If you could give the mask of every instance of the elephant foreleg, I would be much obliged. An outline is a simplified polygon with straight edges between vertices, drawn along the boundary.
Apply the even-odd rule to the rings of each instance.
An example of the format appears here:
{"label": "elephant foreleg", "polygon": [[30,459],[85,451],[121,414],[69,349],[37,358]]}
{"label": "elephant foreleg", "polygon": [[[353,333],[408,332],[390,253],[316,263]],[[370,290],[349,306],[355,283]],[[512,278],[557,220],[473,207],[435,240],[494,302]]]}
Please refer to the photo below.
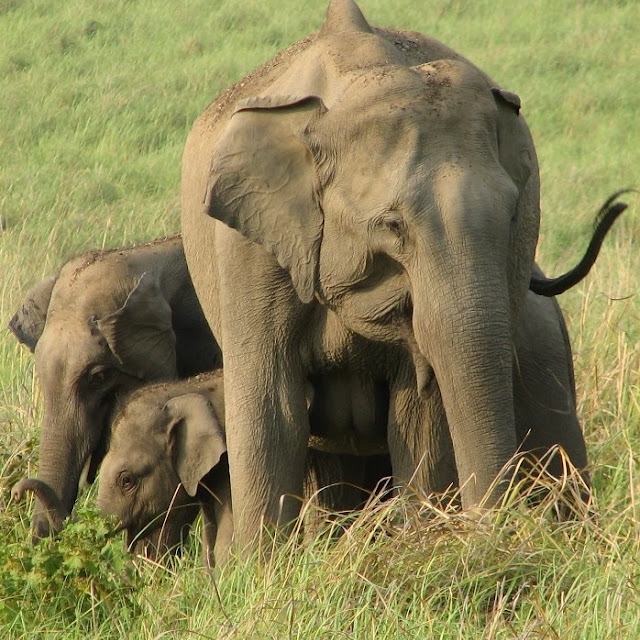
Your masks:
{"label": "elephant foreleg", "polygon": [[[300,341],[308,318],[286,272],[261,247],[247,242],[234,231],[221,225],[217,232],[216,241],[221,251],[237,253],[233,262],[221,261],[219,271],[220,289],[226,293],[220,296],[220,314],[225,366],[224,371],[226,434],[232,495],[235,543],[242,549],[255,544],[263,526],[286,531],[298,515],[303,487],[304,465],[310,428],[307,404],[307,371],[301,361]],[[242,264],[242,269],[236,269],[235,264]]]}

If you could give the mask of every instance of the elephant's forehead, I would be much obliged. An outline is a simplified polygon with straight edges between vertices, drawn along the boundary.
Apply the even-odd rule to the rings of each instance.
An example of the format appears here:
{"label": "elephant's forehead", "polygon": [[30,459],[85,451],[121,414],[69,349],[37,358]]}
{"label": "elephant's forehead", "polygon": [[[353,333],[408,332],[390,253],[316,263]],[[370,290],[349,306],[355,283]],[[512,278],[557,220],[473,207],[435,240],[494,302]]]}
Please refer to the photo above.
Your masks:
{"label": "elephant's forehead", "polygon": [[375,121],[379,127],[384,121],[392,128],[399,119],[421,117],[446,119],[471,117],[480,112],[495,112],[495,107],[488,84],[483,75],[469,64],[448,60],[442,60],[416,68],[402,67],[383,67],[358,75],[339,101],[339,111],[356,111],[357,117],[348,120],[353,125]]}
{"label": "elephant's forehead", "polygon": [[97,336],[92,335],[88,321],[80,322],[75,318],[64,315],[48,319],[43,333],[36,346],[35,353],[36,364],[39,376],[44,380],[49,379],[57,384],[73,382],[80,373],[92,365],[106,363],[108,350]]}
{"label": "elephant's forehead", "polygon": [[132,400],[126,403],[114,420],[113,433],[114,443],[121,442],[131,444],[137,442],[150,444],[154,435],[163,434],[166,428],[167,419],[163,412],[163,404],[146,398],[142,395],[133,396]]}
{"label": "elephant's forehead", "polygon": [[148,473],[153,469],[162,466],[163,460],[166,456],[165,450],[158,441],[143,429],[136,428],[136,423],[127,423],[130,428],[113,430],[108,456],[109,456],[109,466],[115,474],[122,468]]}
{"label": "elephant's forehead", "polygon": [[113,434],[108,453],[103,462],[101,473],[104,479],[111,480],[123,470],[127,470],[145,476],[155,472],[162,473],[167,464],[168,459],[163,448],[157,445],[154,440],[139,433],[133,432],[126,432],[117,436]]}
{"label": "elephant's forehead", "polygon": [[151,433],[146,430],[146,425],[135,420],[127,420],[113,429],[111,438],[110,449],[116,457],[138,461],[140,464],[147,463],[156,462],[160,456],[163,450]]}
{"label": "elephant's forehead", "polygon": [[68,264],[61,272],[52,294],[48,317],[65,316],[71,319],[75,316],[86,321],[92,315],[101,318],[118,309],[123,303],[130,290],[130,275],[121,265],[109,265],[104,262],[88,264],[80,269],[76,269],[73,263]]}
{"label": "elephant's forehead", "polygon": [[339,154],[349,160],[338,163],[334,183],[338,187],[344,182],[355,199],[375,197],[374,190],[392,199],[397,192],[406,194],[407,186],[420,173],[419,180],[425,179],[424,172],[432,171],[440,164],[454,165],[473,157],[477,163],[491,164],[495,151],[495,124],[496,106],[486,81],[475,72],[471,73],[471,82],[459,77],[457,84],[439,72],[425,78],[423,71],[404,69],[397,77],[398,83],[385,76],[365,93],[356,94],[351,106],[328,113],[327,125],[329,130],[335,125],[340,134],[329,138]]}

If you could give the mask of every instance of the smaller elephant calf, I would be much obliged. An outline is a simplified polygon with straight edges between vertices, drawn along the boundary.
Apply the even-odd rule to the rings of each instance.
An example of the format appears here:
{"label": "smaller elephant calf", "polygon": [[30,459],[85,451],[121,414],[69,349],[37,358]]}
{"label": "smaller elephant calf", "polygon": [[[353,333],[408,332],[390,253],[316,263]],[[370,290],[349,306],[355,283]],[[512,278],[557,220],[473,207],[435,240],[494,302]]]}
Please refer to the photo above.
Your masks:
{"label": "smaller elephant calf", "polygon": [[[202,374],[192,379],[147,385],[131,395],[114,419],[110,446],[100,471],[98,501],[101,509],[118,517],[126,531],[127,545],[151,545],[157,554],[177,546],[192,520],[190,506],[197,500],[203,520],[203,561],[210,566],[224,563],[229,553],[233,530],[230,482],[225,442],[223,378],[220,370],[209,374]],[[357,487],[360,478],[351,471],[360,467],[350,460],[354,456],[327,451],[333,444],[327,440],[324,451],[309,448],[305,481],[305,497],[316,495],[315,500],[319,506],[334,511],[352,510],[362,505],[368,494]],[[313,438],[315,445],[322,447],[322,439]]]}

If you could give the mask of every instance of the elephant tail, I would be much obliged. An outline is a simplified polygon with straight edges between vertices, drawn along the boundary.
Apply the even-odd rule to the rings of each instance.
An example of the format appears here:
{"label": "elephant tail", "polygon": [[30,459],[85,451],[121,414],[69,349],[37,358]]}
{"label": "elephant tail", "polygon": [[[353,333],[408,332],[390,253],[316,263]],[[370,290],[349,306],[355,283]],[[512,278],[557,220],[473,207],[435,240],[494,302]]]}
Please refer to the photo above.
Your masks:
{"label": "elephant tail", "polygon": [[45,482],[36,478],[24,478],[15,484],[11,490],[11,496],[14,500],[18,501],[22,500],[27,492],[32,492],[42,504],[44,508],[52,530],[57,533],[62,530],[64,521],[68,516],[59,499],[54,490]]}
{"label": "elephant tail", "polygon": [[621,195],[635,190],[632,189],[624,189],[616,192],[607,199],[600,209],[596,217],[595,228],[593,235],[584,256],[576,266],[561,276],[554,278],[547,278],[543,276],[534,274],[531,278],[529,288],[535,294],[550,297],[563,293],[581,281],[589,272],[596,260],[605,237],[611,227],[620,214],[626,210],[628,205],[622,202],[614,202]]}

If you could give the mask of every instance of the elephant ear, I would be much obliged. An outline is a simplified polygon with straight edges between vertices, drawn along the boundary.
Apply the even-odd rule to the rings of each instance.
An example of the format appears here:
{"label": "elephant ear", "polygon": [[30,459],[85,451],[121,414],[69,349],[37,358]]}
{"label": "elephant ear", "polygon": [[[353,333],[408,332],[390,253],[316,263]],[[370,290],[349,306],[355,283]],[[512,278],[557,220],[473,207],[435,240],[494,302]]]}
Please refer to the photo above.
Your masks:
{"label": "elephant ear", "polygon": [[497,132],[500,163],[521,191],[526,183],[534,166],[534,161],[531,157],[530,152],[531,146],[526,129],[520,116],[521,101],[518,95],[509,91],[496,87],[490,87],[498,109]]}
{"label": "elephant ear", "polygon": [[303,302],[310,302],[314,294],[323,219],[319,202],[312,156],[301,135],[312,119],[319,117],[326,110],[319,97],[273,96],[252,98],[238,104],[226,132],[216,147],[204,200],[205,212],[241,233],[250,240],[262,245],[290,275],[294,288]]}
{"label": "elephant ear", "polygon": [[115,312],[99,320],[91,317],[90,322],[105,339],[115,357],[126,372],[135,377],[146,380],[177,377],[175,337],[172,326],[172,314],[171,309],[160,288],[157,275],[151,272],[144,272],[128,296],[123,306]]}
{"label": "elephant ear", "polygon": [[175,469],[187,493],[192,497],[196,495],[198,484],[219,462],[226,449],[225,435],[212,404],[204,395],[197,393],[190,393],[170,399],[164,407],[170,417],[167,434]]}
{"label": "elephant ear", "polygon": [[57,276],[50,276],[31,288],[27,293],[21,305],[9,322],[8,326],[20,343],[24,343],[33,354],[37,343],[44,329],[50,300]]}
{"label": "elephant ear", "polygon": [[502,89],[498,87],[492,87],[491,90],[493,94],[498,102],[502,102],[511,107],[511,108],[518,116],[521,108],[521,102],[520,97],[516,94],[512,92]]}

